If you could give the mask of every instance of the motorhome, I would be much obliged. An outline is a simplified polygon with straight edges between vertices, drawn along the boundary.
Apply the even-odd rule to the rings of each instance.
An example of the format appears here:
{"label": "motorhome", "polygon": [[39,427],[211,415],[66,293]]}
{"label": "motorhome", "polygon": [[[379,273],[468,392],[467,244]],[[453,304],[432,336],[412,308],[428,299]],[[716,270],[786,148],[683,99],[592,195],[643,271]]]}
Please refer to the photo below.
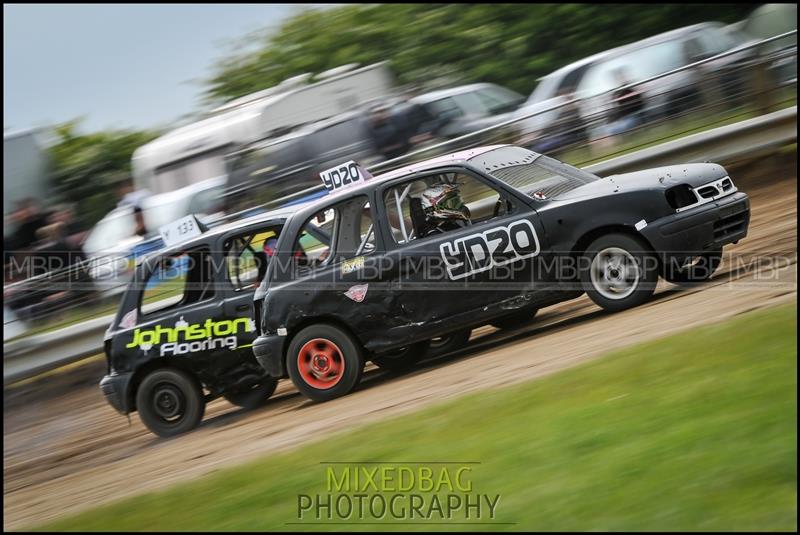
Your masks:
{"label": "motorhome", "polygon": [[199,121],[173,130],[136,150],[132,160],[134,179],[137,189],[147,189],[154,193],[162,193],[184,187],[225,173],[224,156],[245,144],[284,134],[299,126],[328,118],[370,100],[391,94],[394,86],[394,79],[385,61],[360,68],[355,64],[345,65],[316,75],[304,74],[286,80],[277,86],[236,99],[212,110],[208,116]]}

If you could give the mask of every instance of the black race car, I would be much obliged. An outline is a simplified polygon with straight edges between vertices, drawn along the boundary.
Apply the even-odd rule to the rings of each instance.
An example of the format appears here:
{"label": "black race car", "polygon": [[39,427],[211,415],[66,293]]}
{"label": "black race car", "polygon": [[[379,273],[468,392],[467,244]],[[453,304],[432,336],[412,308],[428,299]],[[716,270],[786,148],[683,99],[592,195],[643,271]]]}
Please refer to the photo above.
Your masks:
{"label": "black race car", "polygon": [[[186,234],[173,245],[142,258],[124,295],[116,316],[106,334],[104,346],[109,368],[100,385],[107,401],[123,415],[137,410],[144,424],[158,436],[171,436],[190,430],[201,421],[206,402],[221,396],[236,405],[251,409],[267,400],[275,390],[278,378],[267,374],[254,358],[251,347],[256,335],[253,305],[253,294],[263,279],[286,221],[300,206],[293,206],[208,230],[191,217],[178,221],[170,232]],[[469,330],[435,338],[428,354],[451,351],[467,342]],[[302,242],[327,246],[332,238],[323,228],[309,230]],[[394,355],[404,354],[408,349],[400,348]],[[390,362],[403,362],[398,357]]]}
{"label": "black race car", "polygon": [[100,384],[107,401],[122,414],[137,411],[145,425],[158,436],[170,436],[189,430],[202,419],[206,401],[221,396],[238,406],[253,407],[269,398],[276,388],[277,379],[265,373],[255,360],[250,347],[257,333],[253,317],[253,294],[266,272],[268,258],[293,208],[268,213],[212,229],[145,257],[139,262],[113,322],[106,333],[104,347],[108,362],[108,372]]}
{"label": "black race car", "polygon": [[[350,392],[359,381],[366,359],[387,367],[407,366],[421,357],[430,339],[489,323],[511,325],[530,320],[539,308],[587,294],[603,309],[617,311],[641,304],[653,293],[659,276],[676,283],[707,280],[721,262],[722,247],[746,236],[750,214],[747,194],[739,192],[723,167],[713,164],[684,164],[601,178],[556,160],[516,146],[505,145],[478,148],[429,160],[373,178],[353,161],[320,174],[332,194],[302,207],[286,219],[272,263],[254,297],[259,336],[252,345],[256,358],[272,378],[289,377],[303,394],[314,400],[325,401]],[[331,240],[319,240],[320,230]]]}

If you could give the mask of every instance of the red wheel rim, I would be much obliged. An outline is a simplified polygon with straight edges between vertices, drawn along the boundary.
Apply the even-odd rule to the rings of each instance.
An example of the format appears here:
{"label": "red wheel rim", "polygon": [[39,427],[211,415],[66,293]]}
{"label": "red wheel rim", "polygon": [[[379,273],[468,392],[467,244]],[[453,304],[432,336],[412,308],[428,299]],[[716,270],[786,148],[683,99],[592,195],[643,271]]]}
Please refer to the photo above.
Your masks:
{"label": "red wheel rim", "polygon": [[343,375],[345,367],[345,361],[341,351],[336,344],[329,340],[320,338],[307,341],[298,352],[297,362],[300,375],[307,384],[315,388],[323,390],[332,388],[339,383]]}

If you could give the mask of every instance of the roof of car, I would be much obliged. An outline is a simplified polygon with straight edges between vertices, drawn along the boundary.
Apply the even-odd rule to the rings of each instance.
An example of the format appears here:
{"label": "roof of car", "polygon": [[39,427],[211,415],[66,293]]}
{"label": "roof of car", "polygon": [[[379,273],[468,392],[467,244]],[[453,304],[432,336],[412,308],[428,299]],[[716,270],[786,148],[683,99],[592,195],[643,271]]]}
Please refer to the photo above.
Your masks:
{"label": "roof of car", "polygon": [[242,228],[246,227],[252,224],[264,221],[278,219],[287,219],[303,205],[295,205],[290,207],[279,208],[242,219],[210,228],[210,229],[195,237],[177,244],[163,248],[144,255],[141,261],[145,261],[152,257],[165,255],[191,248],[203,243],[222,234]]}
{"label": "roof of car", "polygon": [[382,182],[422,171],[422,172],[452,165],[465,164],[476,157],[496,149],[507,147],[514,147],[514,145],[504,144],[484,146],[464,150],[418,162],[374,176],[373,178],[359,185],[341,189],[331,194],[309,202],[301,206],[296,206],[298,214],[305,215],[316,213],[320,207],[327,205],[330,200],[339,196],[363,194]]}
{"label": "roof of car", "polygon": [[476,83],[432,91],[415,96],[411,100],[415,102],[429,102],[443,98],[470,92],[492,86],[494,84],[484,83]]}
{"label": "roof of car", "polygon": [[707,27],[715,25],[711,22],[705,22],[692,25],[671,30],[653,36],[629,43],[594,54],[566,65],[552,72],[546,78],[552,77],[562,73],[571,71],[604,58],[616,56],[626,53],[632,50],[648,46],[673,39],[681,35]]}

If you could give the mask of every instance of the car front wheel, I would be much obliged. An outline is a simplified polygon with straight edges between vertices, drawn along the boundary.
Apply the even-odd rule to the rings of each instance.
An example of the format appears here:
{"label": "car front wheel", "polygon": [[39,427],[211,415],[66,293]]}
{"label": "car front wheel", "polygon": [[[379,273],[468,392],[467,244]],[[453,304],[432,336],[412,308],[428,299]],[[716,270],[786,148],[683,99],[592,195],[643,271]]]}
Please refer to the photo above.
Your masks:
{"label": "car front wheel", "polygon": [[303,395],[315,401],[326,401],[348,394],[360,381],[364,365],[362,351],[358,343],[347,333],[335,326],[326,324],[319,324],[303,328],[292,340],[287,351],[287,366],[289,375],[293,383]]}
{"label": "car front wheel", "polygon": [[596,304],[608,311],[616,312],[643,304],[653,293],[658,279],[658,261],[644,242],[632,236],[615,233],[600,237],[590,244],[581,261],[581,282],[585,291]]}
{"label": "car front wheel", "polygon": [[151,372],[144,378],[138,388],[136,396],[136,403],[140,418],[148,429],[160,437],[169,437],[184,433],[196,427],[202,419],[205,408],[205,401],[201,387],[194,378],[179,369],[163,368]]}

